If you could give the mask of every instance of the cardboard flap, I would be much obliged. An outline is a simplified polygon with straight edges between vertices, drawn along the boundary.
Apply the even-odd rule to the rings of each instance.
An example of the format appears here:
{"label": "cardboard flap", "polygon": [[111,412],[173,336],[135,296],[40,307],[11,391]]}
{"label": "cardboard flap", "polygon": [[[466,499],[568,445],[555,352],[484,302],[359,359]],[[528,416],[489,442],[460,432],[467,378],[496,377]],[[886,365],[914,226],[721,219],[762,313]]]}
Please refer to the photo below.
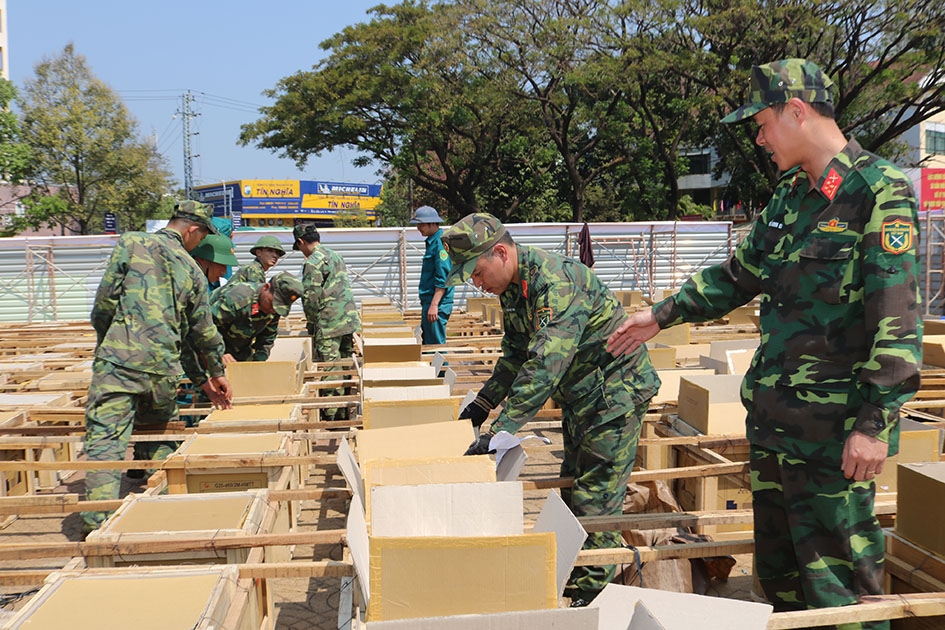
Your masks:
{"label": "cardboard flap", "polygon": [[372,622],[365,624],[365,630],[466,630],[598,630],[599,610],[587,607],[583,608],[522,611],[473,615],[456,615],[448,617],[434,617]]}
{"label": "cardboard flap", "polygon": [[635,618],[635,609],[637,602],[642,601],[650,613],[661,625],[664,630],[690,630],[694,628],[701,630],[766,630],[772,610],[772,605],[721,598],[619,585],[611,583],[589,605],[600,610],[600,630],[637,630],[632,624],[628,626],[628,619]]}
{"label": "cardboard flap", "polygon": [[370,602],[370,552],[367,528],[364,512],[364,507],[359,497],[355,495],[351,500],[346,524],[346,543],[351,554],[357,580],[360,586],[363,604],[366,610]]}
{"label": "cardboard flap", "polygon": [[363,462],[377,458],[407,459],[412,458],[460,456],[464,454],[470,443],[471,422],[467,421],[458,421],[365,430],[359,431],[356,435],[356,442],[358,450],[358,461]]}
{"label": "cardboard flap", "polygon": [[376,486],[371,489],[372,513],[372,535],[387,537],[434,536],[503,536],[523,534],[523,495],[522,484],[518,482],[458,483],[409,486]]}
{"label": "cardboard flap", "polygon": [[552,490],[549,494],[538,518],[533,528],[533,532],[555,532],[557,557],[556,566],[556,575],[559,597],[563,594],[564,588],[579,553],[587,537],[587,533],[573,514],[557,493]]}
{"label": "cardboard flap", "polygon": [[443,379],[445,384],[447,384],[451,393],[456,383],[457,377],[455,371],[448,367],[445,371]]}
{"label": "cardboard flap", "polygon": [[520,473],[527,459],[527,455],[521,445],[518,445],[513,448],[506,451],[502,457],[498,460],[496,468],[496,477],[498,481],[515,481]]}
{"label": "cardboard flap", "polygon": [[337,464],[354,495],[363,506],[365,492],[363,479],[358,465],[348,443],[347,439],[341,438],[337,454]]}
{"label": "cardboard flap", "polygon": [[435,376],[439,376],[440,372],[444,365],[446,361],[444,355],[439,352],[436,352],[433,357],[431,361],[431,365],[433,366]]}
{"label": "cardboard flap", "polygon": [[627,630],[667,630],[653,615],[642,601],[637,601],[634,610],[633,615]]}

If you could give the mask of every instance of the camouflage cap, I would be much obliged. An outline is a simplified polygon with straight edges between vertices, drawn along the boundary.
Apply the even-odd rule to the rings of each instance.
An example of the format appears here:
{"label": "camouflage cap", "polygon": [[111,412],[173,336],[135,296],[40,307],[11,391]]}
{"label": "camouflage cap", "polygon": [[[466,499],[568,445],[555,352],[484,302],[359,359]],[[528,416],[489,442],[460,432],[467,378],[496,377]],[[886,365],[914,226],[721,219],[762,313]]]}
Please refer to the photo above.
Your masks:
{"label": "camouflage cap", "polygon": [[751,72],[748,103],[737,109],[721,120],[722,123],[736,123],[747,119],[773,104],[784,103],[795,97],[810,103],[820,102],[825,103],[833,103],[832,90],[834,83],[815,63],[797,58],[778,61],[758,66],[753,66]]}
{"label": "camouflage cap", "polygon": [[250,250],[251,254],[255,255],[258,249],[265,248],[271,249],[277,251],[280,255],[280,257],[286,254],[286,253],[278,237],[271,235],[264,235],[259,238]]}
{"label": "camouflage cap", "polygon": [[451,259],[452,265],[448,278],[448,285],[458,285],[468,281],[472,274],[479,256],[488,251],[506,234],[507,230],[497,218],[487,213],[477,213],[468,215],[449,228],[442,236],[442,242]]}
{"label": "camouflage cap", "polygon": [[287,272],[281,272],[274,275],[269,282],[273,295],[273,308],[278,315],[287,317],[294,301],[303,294],[304,288],[301,282],[291,274]]}
{"label": "camouflage cap", "polygon": [[205,204],[191,200],[185,200],[175,205],[172,217],[184,219],[200,224],[208,229],[211,234],[218,234],[219,231],[212,221],[213,217],[213,206],[209,204]]}
{"label": "camouflage cap", "polygon": [[206,260],[216,263],[228,266],[238,266],[239,262],[235,255],[234,246],[232,240],[228,237],[221,234],[209,234],[190,252],[192,257]]}
{"label": "camouflage cap", "polygon": [[444,221],[433,207],[424,205],[416,209],[413,216],[409,219],[409,223],[414,225],[424,223],[441,223]]}
{"label": "camouflage cap", "polygon": [[300,238],[310,242],[313,241],[319,241],[320,237],[316,225],[311,223],[296,225],[293,231],[293,250],[299,250],[298,241]]}

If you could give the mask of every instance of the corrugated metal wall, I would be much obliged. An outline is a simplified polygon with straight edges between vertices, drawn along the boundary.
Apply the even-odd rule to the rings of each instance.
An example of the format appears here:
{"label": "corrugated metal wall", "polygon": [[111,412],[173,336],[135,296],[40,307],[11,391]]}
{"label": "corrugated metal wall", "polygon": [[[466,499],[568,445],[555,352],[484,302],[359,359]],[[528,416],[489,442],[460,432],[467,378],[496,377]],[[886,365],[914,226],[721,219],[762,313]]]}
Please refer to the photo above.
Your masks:
{"label": "corrugated metal wall", "polygon": [[[0,240],[0,322],[87,320],[100,279],[117,236],[92,236],[84,237],[17,237]],[[735,243],[730,222],[654,222],[650,223],[604,223],[588,225],[594,245],[595,271],[613,290],[673,289],[697,270],[726,259]],[[415,228],[322,229],[322,243],[338,252],[347,263],[356,300],[384,295],[400,308],[419,309],[417,291],[424,246],[423,238]],[[580,224],[519,224],[507,226],[517,242],[577,257]],[[289,252],[273,270],[300,274],[303,261],[302,254],[291,250],[291,231],[255,231],[235,232],[233,238],[238,259],[243,263],[253,260],[249,250],[261,234],[277,235]],[[457,287],[455,307],[464,307],[466,297],[480,294],[474,287]]]}

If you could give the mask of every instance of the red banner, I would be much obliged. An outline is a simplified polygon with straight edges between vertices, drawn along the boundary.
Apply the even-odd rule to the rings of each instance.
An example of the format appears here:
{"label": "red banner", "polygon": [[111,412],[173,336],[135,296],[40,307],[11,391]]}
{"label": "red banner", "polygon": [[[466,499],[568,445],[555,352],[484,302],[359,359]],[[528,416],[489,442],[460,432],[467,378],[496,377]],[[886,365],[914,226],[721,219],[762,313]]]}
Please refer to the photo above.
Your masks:
{"label": "red banner", "polygon": [[921,178],[921,210],[940,209],[945,209],[945,168],[923,168]]}

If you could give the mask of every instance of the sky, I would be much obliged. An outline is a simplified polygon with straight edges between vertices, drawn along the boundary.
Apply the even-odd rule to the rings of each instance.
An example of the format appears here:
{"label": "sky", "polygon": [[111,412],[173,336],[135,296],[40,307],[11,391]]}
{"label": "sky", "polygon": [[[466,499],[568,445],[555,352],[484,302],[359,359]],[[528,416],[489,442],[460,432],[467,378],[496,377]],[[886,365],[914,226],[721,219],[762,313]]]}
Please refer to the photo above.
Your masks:
{"label": "sky", "polygon": [[379,164],[359,169],[351,164],[357,153],[348,148],[310,158],[301,172],[292,159],[280,158],[272,151],[237,144],[241,126],[259,119],[258,107],[273,103],[261,93],[275,86],[281,78],[309,69],[327,54],[318,44],[350,25],[370,21],[368,11],[382,0],[230,0],[223,2],[204,0],[7,0],[9,78],[18,88],[35,77],[34,68],[41,61],[58,57],[70,41],[77,53],[84,56],[93,74],[112,88],[121,97],[138,123],[141,138],[156,136],[158,150],[165,156],[179,188],[183,186],[182,96],[189,90],[193,95],[192,143],[194,185],[241,179],[299,179],[340,182],[377,183]]}

